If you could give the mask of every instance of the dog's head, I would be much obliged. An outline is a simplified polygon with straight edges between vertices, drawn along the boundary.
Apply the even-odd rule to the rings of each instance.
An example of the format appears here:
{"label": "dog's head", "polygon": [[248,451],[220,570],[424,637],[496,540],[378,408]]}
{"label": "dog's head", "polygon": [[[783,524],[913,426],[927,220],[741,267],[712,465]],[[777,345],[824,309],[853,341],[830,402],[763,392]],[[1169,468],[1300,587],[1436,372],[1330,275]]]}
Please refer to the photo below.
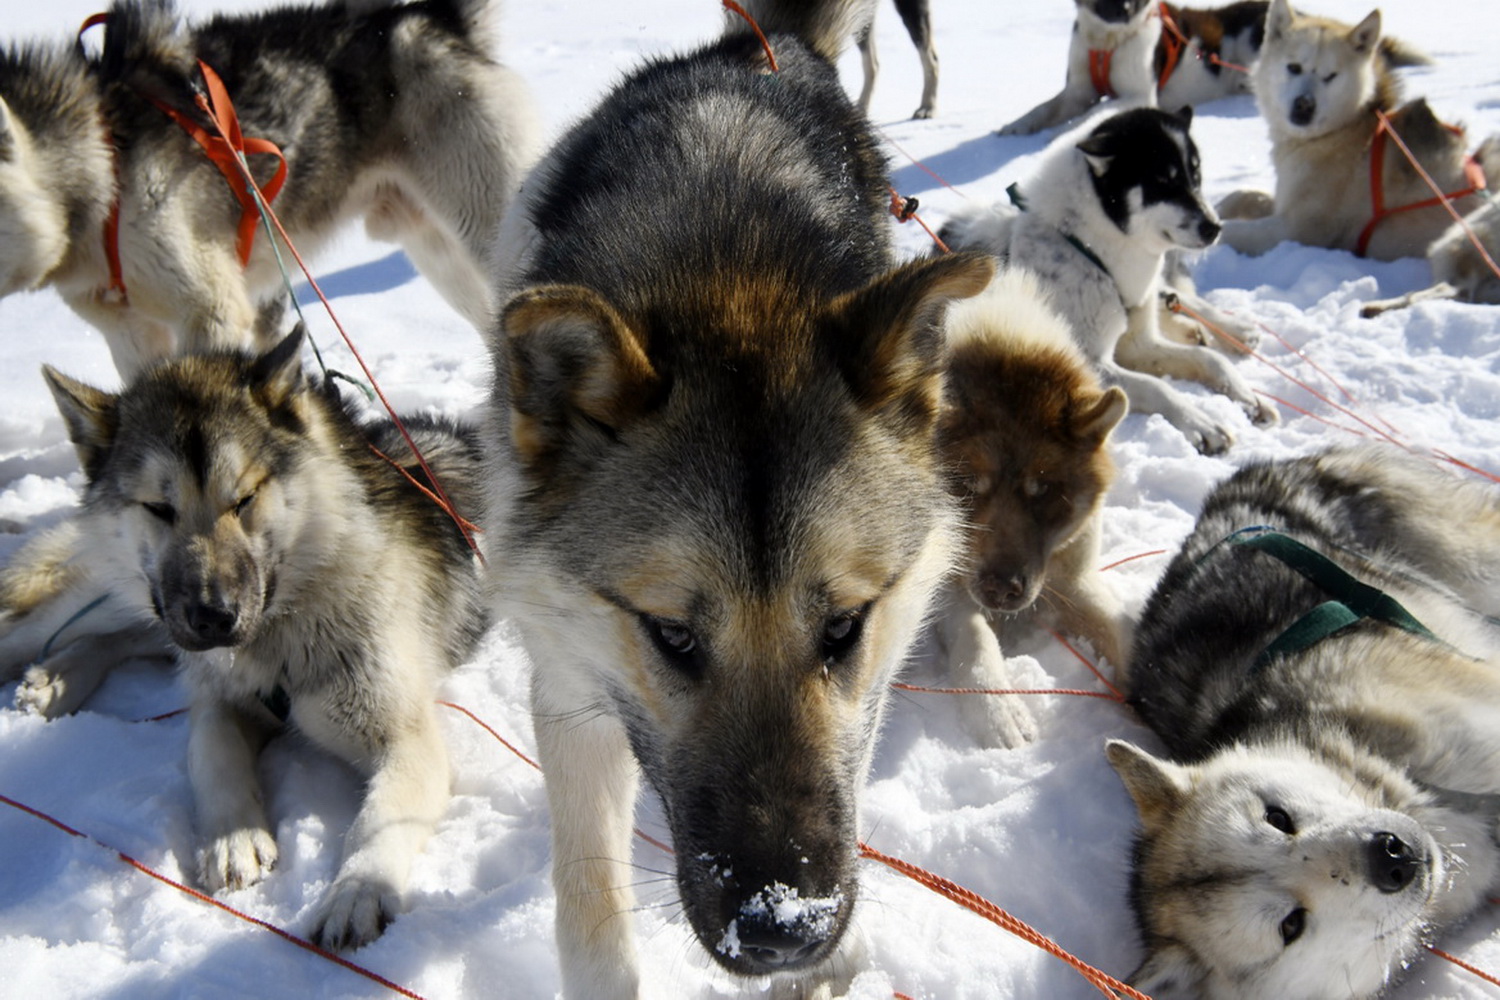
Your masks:
{"label": "dog's head", "polygon": [[1381,87],[1395,85],[1386,79],[1384,63],[1378,58],[1381,41],[1381,14],[1377,9],[1352,28],[1336,22],[1295,14],[1285,0],[1273,0],[1267,12],[1265,42],[1252,75],[1259,108],[1274,136],[1310,139],[1346,125],[1378,94]]}
{"label": "dog's head", "polygon": [[941,322],[948,300],[977,293],[994,270],[986,256],[961,254],[910,264],[830,302],[762,276],[735,276],[707,289],[694,282],[645,306],[616,305],[585,286],[540,286],[515,296],[501,317],[511,446],[520,469],[512,567],[570,612],[555,644],[576,660],[602,704],[622,721],[643,773],[664,803],[675,847],[678,886],[690,924],[714,959],[739,974],[762,974],[810,968],[832,954],[852,913],[856,896],[857,792],[868,766],[890,676],[911,643],[930,595],[947,569],[957,528],[932,442],[940,398]]}
{"label": "dog's head", "polygon": [[1153,108],[1135,108],[1105,117],[1077,146],[1084,157],[1097,198],[1106,215],[1123,232],[1139,239],[1146,251],[1163,251],[1173,248],[1196,250],[1212,245],[1222,228],[1216,213],[1202,198],[1199,154],[1190,134],[1191,108],[1184,107],[1177,115]]}
{"label": "dog's head", "polygon": [[44,367],[44,373],[78,452],[87,478],[85,508],[108,516],[137,577],[149,588],[149,602],[176,644],[190,652],[239,645],[253,638],[276,591],[278,566],[305,519],[312,515],[285,487],[302,463],[300,443],[310,400],[300,369],[301,328],[261,357],[230,354],[175,359],[146,370],[118,395],[103,392]]}
{"label": "dog's head", "polygon": [[993,611],[1012,613],[1028,608],[1042,592],[1052,552],[1072,541],[1102,501],[1114,472],[1106,445],[1109,435],[1128,410],[1125,394],[1117,386],[1104,390],[1073,347],[1067,324],[1044,304],[1025,272],[1011,271],[997,280],[990,293],[955,307],[948,321],[951,341],[939,442],[956,494],[967,501],[970,527],[966,557],[967,585],[976,602]]}
{"label": "dog's head", "polygon": [[1157,6],[1157,0],[1074,0],[1079,12],[1088,14],[1109,25],[1119,25],[1144,22]]}
{"label": "dog's head", "polygon": [[1323,762],[1294,745],[1255,749],[1236,745],[1201,764],[1181,765],[1161,760],[1128,743],[1116,739],[1108,744],[1108,757],[1137,805],[1142,825],[1132,877],[1133,901],[1149,953],[1131,983],[1154,997],[1221,999],[1367,997],[1377,994],[1418,948],[1435,899],[1447,879],[1444,850],[1411,814],[1399,782],[1375,780]]}
{"label": "dog's head", "polygon": [[[62,262],[69,243],[67,210],[56,192],[55,179],[49,175],[49,166],[40,161],[34,137],[6,102],[0,89],[0,296],[37,287]],[[0,63],[8,58],[0,51]]]}

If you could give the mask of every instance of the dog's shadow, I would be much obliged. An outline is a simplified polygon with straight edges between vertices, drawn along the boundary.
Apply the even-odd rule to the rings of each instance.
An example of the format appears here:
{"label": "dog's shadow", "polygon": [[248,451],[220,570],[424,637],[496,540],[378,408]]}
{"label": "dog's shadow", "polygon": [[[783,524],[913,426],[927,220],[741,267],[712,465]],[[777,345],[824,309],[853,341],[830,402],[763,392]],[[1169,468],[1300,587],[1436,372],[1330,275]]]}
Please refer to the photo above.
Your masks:
{"label": "dog's shadow", "polygon": [[[318,277],[318,285],[329,299],[352,295],[375,294],[391,290],[418,278],[418,272],[404,252],[398,249],[379,259],[356,265]],[[316,305],[319,299],[309,284],[296,285],[295,293],[298,304],[303,306]]]}
{"label": "dog's shadow", "polygon": [[997,172],[1018,158],[1038,152],[1045,147],[1051,133],[1044,133],[1034,136],[1002,137],[988,132],[965,141],[925,159],[921,165],[914,163],[892,170],[890,183],[903,194],[931,189],[935,183],[933,173],[949,184],[955,186],[974,182]]}

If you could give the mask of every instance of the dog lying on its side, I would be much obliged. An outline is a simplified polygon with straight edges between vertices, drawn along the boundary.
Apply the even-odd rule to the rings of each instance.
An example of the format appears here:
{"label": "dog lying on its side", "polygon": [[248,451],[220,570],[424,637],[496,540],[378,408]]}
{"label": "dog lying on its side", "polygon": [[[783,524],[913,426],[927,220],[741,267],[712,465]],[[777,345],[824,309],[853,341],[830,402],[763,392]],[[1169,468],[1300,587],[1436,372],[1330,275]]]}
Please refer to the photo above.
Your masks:
{"label": "dog lying on its side", "polygon": [[[1432,198],[1432,192],[1395,144],[1378,134],[1377,112],[1387,113],[1394,129],[1445,193],[1473,187],[1465,134],[1440,122],[1423,99],[1398,106],[1400,83],[1381,54],[1381,15],[1377,9],[1354,27],[1294,13],[1285,0],[1272,0],[1267,17],[1266,42],[1253,74],[1257,102],[1270,131],[1276,179],[1274,196],[1256,191],[1237,191],[1219,203],[1226,220],[1224,242],[1244,253],[1261,254],[1283,241],[1352,251],[1381,260],[1424,255],[1452,220],[1440,205],[1402,210]],[[1500,181],[1500,156],[1491,154],[1477,163],[1490,188]],[[1372,156],[1379,155],[1383,216],[1372,199]],[[1471,193],[1453,200],[1456,210],[1468,213],[1481,204],[1484,195]]]}
{"label": "dog lying on its side", "polygon": [[1191,109],[1177,116],[1150,107],[1105,114],[1060,137],[1051,145],[1033,178],[1015,189],[1015,198],[1025,210],[987,209],[947,224],[941,234],[950,247],[987,250],[1029,269],[1070,326],[1080,348],[1107,384],[1123,388],[1133,411],[1162,414],[1203,453],[1227,450],[1233,436],[1161,377],[1168,375],[1200,382],[1236,401],[1258,423],[1275,422],[1276,412],[1260,401],[1221,353],[1198,344],[1171,341],[1162,336],[1160,315],[1164,265],[1170,251],[1202,249],[1215,242],[1219,221],[1201,195],[1198,153],[1189,133]]}
{"label": "dog lying on its side", "polygon": [[[1423,301],[1452,300],[1478,304],[1500,304],[1500,278],[1469,238],[1471,230],[1492,261],[1500,261],[1500,205],[1491,199],[1464,218],[1464,225],[1455,223],[1428,248],[1427,255],[1433,273],[1434,285],[1393,299],[1366,302],[1360,313],[1367,318]],[[1480,162],[1497,164],[1496,170],[1500,173],[1500,143],[1492,139],[1486,142],[1479,155]]]}
{"label": "dog lying on its side", "polygon": [[[280,308],[259,304],[281,290],[281,273],[269,239],[261,232],[244,267],[236,244],[242,209],[224,176],[188,133],[151,102],[162,101],[209,125],[192,103],[200,58],[219,74],[234,102],[244,136],[271,140],[284,152],[290,169],[274,208],[299,250],[311,253],[345,221],[363,215],[372,237],[399,241],[418,268],[467,320],[483,329],[493,321],[492,246],[501,216],[532,156],[536,128],[528,92],[518,78],[493,60],[490,0],[431,0],[282,7],[250,15],[221,15],[193,27],[182,26],[169,0],[115,0],[109,11],[101,55],[87,60],[70,45],[18,47],[0,52],[0,295],[49,285],[105,336],[118,370],[127,377],[154,360],[184,352],[271,345]],[[104,231],[113,209],[117,214],[121,289],[113,284]],[[272,176],[272,157],[252,154],[248,159],[262,185]]]}
{"label": "dog lying on its side", "polygon": [[[995,635],[995,617],[1021,614],[1037,604],[1048,623],[1087,638],[1117,670],[1123,668],[1130,630],[1122,605],[1099,574],[1099,512],[1114,471],[1105,443],[1128,406],[1119,387],[1104,389],[1075,344],[1066,323],[1050,308],[1032,276],[1021,269],[1006,269],[984,294],[951,307],[947,325],[949,347],[939,441],[957,495],[968,504],[968,541],[958,577],[950,583],[936,631],[957,685],[990,689],[1015,687]],[[1016,746],[1035,736],[1035,725],[1021,698],[992,696],[961,699],[974,737],[985,745]]]}
{"label": "dog lying on its side", "polygon": [[[199,879],[208,891],[253,885],[273,867],[278,854],[255,769],[260,748],[285,724],[358,769],[368,781],[363,803],[344,841],[343,860],[317,915],[312,936],[330,949],[355,948],[376,938],[397,912],[412,860],[442,815],[450,791],[447,758],[433,710],[440,674],[465,658],[485,626],[473,555],[449,517],[374,449],[420,480],[424,477],[392,424],[358,427],[329,388],[308,384],[301,373],[301,328],[264,355],[222,353],[169,360],[144,371],[116,396],[47,370],[46,374],[88,479],[80,515],[21,551],[6,569],[0,592],[0,652],[8,669],[33,659],[74,614],[102,594],[104,601],[61,632],[64,641],[85,643],[97,665],[113,632],[169,638],[191,693],[188,769],[202,842]],[[474,436],[434,420],[408,424],[434,473],[461,512],[475,512],[480,459]],[[57,709],[50,688],[60,684],[75,702],[98,677],[55,675],[75,660],[65,657],[29,670],[21,696]]]}
{"label": "dog lying on its side", "polygon": [[885,166],[872,130],[844,93],[831,61],[867,13],[851,0],[768,0],[750,5],[781,68],[773,74],[760,42],[737,22],[723,39],[631,74],[543,158],[506,221],[507,244],[516,254],[505,287],[514,288],[494,337],[493,464],[487,537],[507,554],[491,562],[499,612],[514,622],[533,663],[532,713],[552,812],[558,943],[566,997],[634,998],[640,990],[632,927],[631,820],[638,773],[662,799],[675,850],[676,881],[688,922],[710,956],[736,975],[774,977],[773,990],[821,989],[853,971],[842,948],[856,901],[859,798],[889,687],[951,562],[960,524],[935,451],[945,306],[986,286],[994,263],[974,253],[893,266]]}
{"label": "dog lying on its side", "polygon": [[1373,997],[1399,977],[1434,935],[1466,918],[1500,887],[1500,630],[1500,493],[1392,449],[1369,447],[1247,467],[1210,493],[1196,527],[1152,594],[1138,627],[1130,673],[1130,702],[1168,748],[1168,761],[1117,739],[1107,751],[1139,809],[1143,829],[1136,848],[1131,892],[1148,955],[1131,984],[1161,1000],[1314,1000]]}

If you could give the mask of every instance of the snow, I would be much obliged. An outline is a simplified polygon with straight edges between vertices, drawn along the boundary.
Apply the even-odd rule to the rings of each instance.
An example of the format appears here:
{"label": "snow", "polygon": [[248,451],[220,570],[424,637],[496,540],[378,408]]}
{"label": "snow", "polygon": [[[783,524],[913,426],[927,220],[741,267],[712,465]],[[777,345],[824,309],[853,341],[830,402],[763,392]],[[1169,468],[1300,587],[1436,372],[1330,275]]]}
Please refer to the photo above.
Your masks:
{"label": "snow", "polygon": [[[190,880],[195,837],[184,763],[186,719],[136,722],[181,707],[184,692],[159,665],[133,664],[117,671],[79,715],[53,722],[0,708],[0,791],[108,844],[109,851],[12,808],[0,811],[0,997],[368,997],[386,995],[377,984],[180,893],[122,863],[119,850],[173,879]],[[1217,247],[1202,258],[1198,280],[1221,307],[1253,315],[1290,344],[1266,337],[1266,359],[1236,362],[1254,386],[1318,416],[1283,408],[1280,426],[1253,429],[1231,402],[1187,388],[1234,429],[1239,443],[1226,457],[1200,457],[1160,417],[1128,416],[1115,440],[1120,472],[1105,515],[1106,562],[1177,545],[1208,488],[1246,458],[1296,454],[1378,426],[1426,454],[1438,449],[1481,469],[1500,471],[1500,310],[1440,303],[1361,321],[1358,304],[1425,285],[1422,262],[1372,263],[1338,252],[1286,245],[1257,260]],[[1100,751],[1109,735],[1156,744],[1118,704],[1089,697],[1037,697],[1042,738],[1017,752],[979,750],[963,732],[952,696],[896,692],[865,800],[864,836],[873,846],[967,885],[1103,970],[1123,978],[1141,957],[1124,897],[1133,810]],[[452,806],[415,867],[405,914],[354,960],[427,998],[550,997],[558,991],[545,797],[539,775],[461,713],[441,710],[456,775]],[[891,142],[895,185],[934,227],[959,206],[1001,199],[1006,184],[1025,177],[1048,136],[1000,139],[990,134],[1059,86],[1073,5],[1061,0],[1022,4],[935,0],[934,19],[943,69],[938,118],[906,121],[920,94],[918,61],[888,3],[880,8],[877,36],[883,61],[873,115]],[[874,862],[864,864],[858,917],[873,964],[855,982],[852,997],[1067,998],[1098,995],[1072,969]],[[43,361],[100,386],[118,384],[101,340],[48,291],[0,301],[7,362],[0,377],[0,560],[73,507],[81,475],[38,371]],[[352,232],[315,262],[343,320],[398,407],[473,416],[490,369],[478,338],[392,250]],[[583,113],[630,66],[709,37],[721,23],[716,1],[511,0],[504,17],[504,58],[527,77],[553,130]],[[291,738],[271,745],[262,765],[282,860],[265,883],[222,896],[224,903],[301,934],[330,878],[360,791],[351,771]],[[1385,27],[1434,55],[1438,66],[1408,72],[1409,89],[1478,137],[1500,129],[1500,76],[1490,44],[1500,44],[1500,19],[1471,0],[1386,0]],[[758,994],[718,973],[683,921],[664,854],[643,841],[638,847],[641,955],[649,996],[702,998]],[[525,660],[502,628],[441,690],[526,750],[531,748]],[[1210,196],[1272,183],[1264,128],[1247,97],[1203,107],[1194,122]],[[1031,634],[1007,644],[1028,686],[1098,688],[1082,664],[1047,635]],[[95,7],[95,0],[6,5],[5,37],[66,37]],[[1491,987],[1435,958],[1422,961],[1394,997],[1486,997]],[[1441,944],[1481,967],[1500,972],[1496,914],[1484,912]],[[1158,554],[1110,570],[1121,592],[1138,608],[1166,561]],[[1352,22],[1366,14],[1370,0],[1308,0],[1307,8]],[[325,316],[309,314],[332,367],[352,367]],[[645,799],[636,819],[646,833],[666,837],[658,806]],[[927,253],[927,236],[911,224],[898,237],[907,253]],[[840,66],[851,92],[859,88],[858,58],[851,51]],[[942,684],[934,665],[917,663],[906,680]],[[191,12],[254,5],[188,0]],[[955,187],[951,191],[911,162],[895,143]]]}

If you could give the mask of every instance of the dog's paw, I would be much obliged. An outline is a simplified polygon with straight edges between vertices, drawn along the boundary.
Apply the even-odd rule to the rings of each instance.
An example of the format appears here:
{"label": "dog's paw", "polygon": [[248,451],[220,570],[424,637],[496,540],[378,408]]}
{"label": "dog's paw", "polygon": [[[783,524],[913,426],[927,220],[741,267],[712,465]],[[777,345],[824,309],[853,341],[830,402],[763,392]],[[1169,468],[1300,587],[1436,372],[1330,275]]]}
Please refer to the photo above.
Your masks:
{"label": "dog's paw", "polygon": [[1254,424],[1258,426],[1271,426],[1279,423],[1279,413],[1269,401],[1256,396],[1250,403],[1243,405]]}
{"label": "dog's paw", "polygon": [[1223,219],[1246,220],[1265,218],[1274,213],[1274,197],[1267,192],[1256,190],[1240,190],[1227,195],[1215,206],[1218,213]]}
{"label": "dog's paw", "polygon": [[1179,428],[1199,453],[1210,456],[1226,453],[1234,442],[1234,437],[1227,429],[1205,420],[1194,419],[1188,425]]}
{"label": "dog's paw", "polygon": [[50,720],[66,715],[74,708],[67,696],[67,683],[65,675],[55,674],[44,667],[35,666],[26,670],[15,694],[15,705],[19,710],[31,712]]}
{"label": "dog's paw", "polygon": [[1035,741],[1039,734],[1039,728],[1034,715],[1025,700],[1025,696],[974,694],[960,696],[960,707],[967,727],[978,744],[989,749],[1016,749]]}
{"label": "dog's paw", "polygon": [[274,837],[268,830],[261,828],[243,828],[212,839],[200,852],[198,859],[201,884],[211,892],[226,889],[233,890],[252,885],[262,880],[275,864],[278,854]]}
{"label": "dog's paw", "polygon": [[332,951],[348,951],[358,949],[378,938],[399,912],[400,897],[386,880],[365,876],[350,876],[337,879],[323,903],[312,933],[312,939],[323,948]]}

